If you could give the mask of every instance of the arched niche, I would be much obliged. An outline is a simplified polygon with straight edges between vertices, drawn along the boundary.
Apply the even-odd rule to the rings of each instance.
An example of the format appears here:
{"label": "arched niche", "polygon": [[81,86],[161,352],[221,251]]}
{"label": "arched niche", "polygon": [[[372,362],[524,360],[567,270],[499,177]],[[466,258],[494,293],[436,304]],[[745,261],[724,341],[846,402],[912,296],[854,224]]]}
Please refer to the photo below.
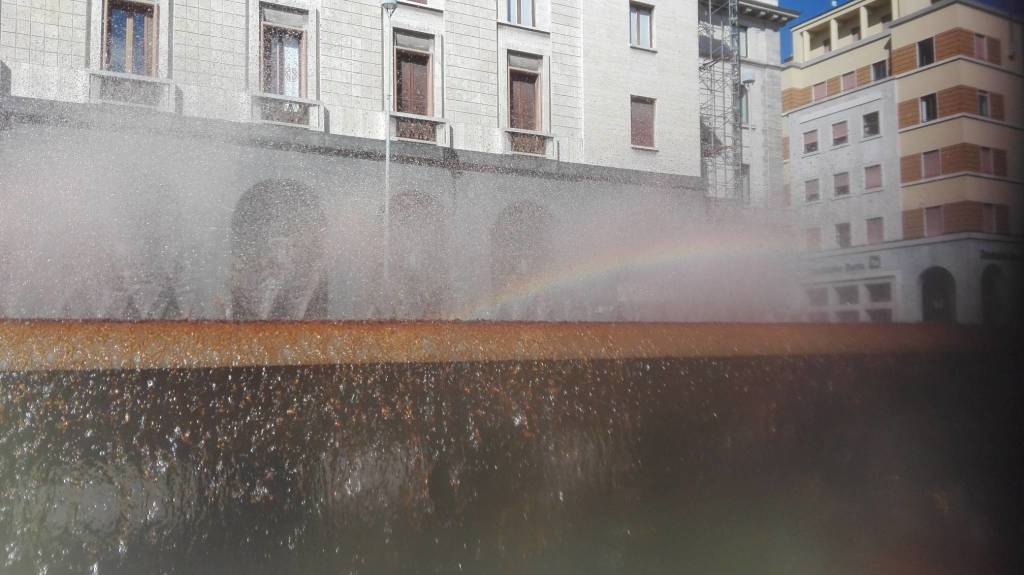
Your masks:
{"label": "arched niche", "polygon": [[944,268],[936,266],[927,269],[920,275],[920,282],[922,302],[922,318],[923,322],[948,323],[956,323],[956,290],[955,281],[951,273]]}
{"label": "arched niche", "polygon": [[983,271],[981,279],[981,298],[983,323],[987,325],[1000,325],[1008,323],[1009,319],[1007,306],[1009,297],[1007,293],[1006,275],[998,265],[990,264]]}
{"label": "arched niche", "polygon": [[[537,294],[530,294],[530,283],[535,281],[550,267],[552,250],[552,217],[546,209],[532,202],[524,201],[510,204],[498,215],[491,232],[491,278],[492,288],[499,299],[519,299],[524,301],[526,307],[519,310],[517,314],[534,315]],[[510,292],[522,292],[520,296],[512,297]]]}
{"label": "arched niche", "polygon": [[449,265],[448,238],[444,211],[435,199],[427,194],[411,192],[397,195],[391,200],[389,225],[390,279],[392,286],[390,292],[395,300],[396,313],[398,317],[411,318],[438,318],[443,316],[448,299],[449,283]]}
{"label": "arched niche", "polygon": [[232,275],[231,280],[232,318],[240,320],[278,319],[283,320],[321,319],[326,317],[328,300],[324,248],[325,216],[318,197],[311,188],[297,181],[283,179],[261,181],[249,189],[238,202],[232,219],[231,232]]}

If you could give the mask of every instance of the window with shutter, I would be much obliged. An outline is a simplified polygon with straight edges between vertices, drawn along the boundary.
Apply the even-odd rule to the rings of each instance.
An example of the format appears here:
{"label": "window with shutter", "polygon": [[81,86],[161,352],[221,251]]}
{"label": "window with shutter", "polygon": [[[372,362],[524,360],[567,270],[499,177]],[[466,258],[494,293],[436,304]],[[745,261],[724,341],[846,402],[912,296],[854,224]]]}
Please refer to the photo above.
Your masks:
{"label": "window with shutter", "polygon": [[849,195],[850,191],[849,180],[849,172],[842,172],[834,175],[834,190],[835,196],[839,197]]}
{"label": "window with shutter", "polygon": [[941,155],[939,150],[933,150],[922,154],[922,177],[927,178],[940,176],[941,172]]}
{"label": "window with shutter", "polygon": [[879,217],[874,218],[870,218],[866,220],[866,238],[868,244],[878,244],[883,242],[884,236],[883,218]]}
{"label": "window with shutter", "polygon": [[819,100],[825,98],[827,94],[826,83],[824,82],[813,85],[813,100]]}
{"label": "window with shutter", "polygon": [[833,139],[833,146],[843,145],[848,143],[848,126],[846,121],[839,122],[832,125]]}
{"label": "window with shutter", "polygon": [[399,112],[427,116],[432,115],[433,88],[432,73],[432,59],[433,37],[402,31],[396,31],[394,36],[395,48],[395,98],[394,109]]}
{"label": "window with shutter", "polygon": [[511,128],[537,131],[541,130],[540,111],[539,73],[541,68],[541,61],[539,57],[510,53],[509,58],[509,124]]}
{"label": "window with shutter", "polygon": [[843,91],[850,90],[856,87],[856,72],[850,72],[849,73],[843,74],[841,78],[841,88]]}
{"label": "window with shutter", "polygon": [[882,174],[880,165],[874,165],[865,167],[865,189],[867,190],[879,188],[882,186]]}
{"label": "window with shutter", "polygon": [[631,145],[652,148],[655,146],[654,132],[654,118],[655,120],[654,108],[655,104],[653,99],[638,97],[635,96],[631,98]]}
{"label": "window with shutter", "polygon": [[819,184],[819,180],[816,179],[805,181],[805,202],[812,202],[820,200]]}
{"label": "window with shutter", "polygon": [[817,135],[817,130],[814,130],[803,133],[804,147],[804,154],[815,152],[818,150]]}
{"label": "window with shutter", "polygon": [[988,174],[994,174],[994,165],[992,149],[987,147],[981,147],[979,150],[979,156],[980,172]]}
{"label": "window with shutter", "polygon": [[925,220],[925,235],[928,237],[942,235],[944,227],[943,222],[942,206],[936,206],[934,207],[925,208],[924,212]]}
{"label": "window with shutter", "polygon": [[988,56],[988,44],[986,36],[979,34],[974,34],[974,57],[983,60],[987,60]]}

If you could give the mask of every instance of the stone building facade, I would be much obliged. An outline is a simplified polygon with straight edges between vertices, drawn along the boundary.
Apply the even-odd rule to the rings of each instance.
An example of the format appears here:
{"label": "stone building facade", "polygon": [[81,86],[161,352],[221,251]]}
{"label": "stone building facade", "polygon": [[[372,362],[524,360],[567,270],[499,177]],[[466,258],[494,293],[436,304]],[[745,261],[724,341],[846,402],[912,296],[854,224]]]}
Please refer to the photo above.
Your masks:
{"label": "stone building facade", "polygon": [[[700,180],[696,81],[695,2],[555,0],[401,0],[390,19],[376,0],[124,0],[43,2],[0,1],[0,188],[6,208],[0,216],[0,316],[53,318],[342,319],[386,318],[525,319],[708,319],[709,310],[747,309],[721,296],[741,297],[731,278],[682,272],[689,245],[708,245],[729,225],[708,221]],[[384,187],[384,138],[387,125],[393,136],[390,188]]]}

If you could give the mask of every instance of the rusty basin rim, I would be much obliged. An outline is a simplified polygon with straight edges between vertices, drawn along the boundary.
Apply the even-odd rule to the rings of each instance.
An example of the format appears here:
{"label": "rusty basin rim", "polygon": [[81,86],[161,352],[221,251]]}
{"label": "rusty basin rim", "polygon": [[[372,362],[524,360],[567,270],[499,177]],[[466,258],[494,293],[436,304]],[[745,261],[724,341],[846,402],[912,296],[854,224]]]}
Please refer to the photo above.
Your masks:
{"label": "rusty basin rim", "polygon": [[985,352],[1001,339],[979,328],[915,324],[867,325],[796,324],[457,322],[450,321],[374,322],[340,322],[110,321],[0,320],[0,371],[50,371],[213,368],[218,367],[339,365],[344,364],[605,360],[717,357],[727,358],[784,356]]}

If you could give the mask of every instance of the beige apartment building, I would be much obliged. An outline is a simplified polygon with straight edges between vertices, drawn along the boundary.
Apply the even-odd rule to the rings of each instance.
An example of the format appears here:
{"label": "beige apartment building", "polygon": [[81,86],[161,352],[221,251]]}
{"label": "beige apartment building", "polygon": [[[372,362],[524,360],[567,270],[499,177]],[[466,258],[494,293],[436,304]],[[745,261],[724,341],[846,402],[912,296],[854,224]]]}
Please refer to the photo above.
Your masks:
{"label": "beige apartment building", "polygon": [[808,251],[802,294],[807,318],[813,321],[928,321],[1004,323],[1022,317],[1020,293],[1024,292],[1024,154],[1024,32],[1019,19],[969,0],[860,0],[849,2],[793,27],[794,56],[783,71],[784,156],[788,193]]}

